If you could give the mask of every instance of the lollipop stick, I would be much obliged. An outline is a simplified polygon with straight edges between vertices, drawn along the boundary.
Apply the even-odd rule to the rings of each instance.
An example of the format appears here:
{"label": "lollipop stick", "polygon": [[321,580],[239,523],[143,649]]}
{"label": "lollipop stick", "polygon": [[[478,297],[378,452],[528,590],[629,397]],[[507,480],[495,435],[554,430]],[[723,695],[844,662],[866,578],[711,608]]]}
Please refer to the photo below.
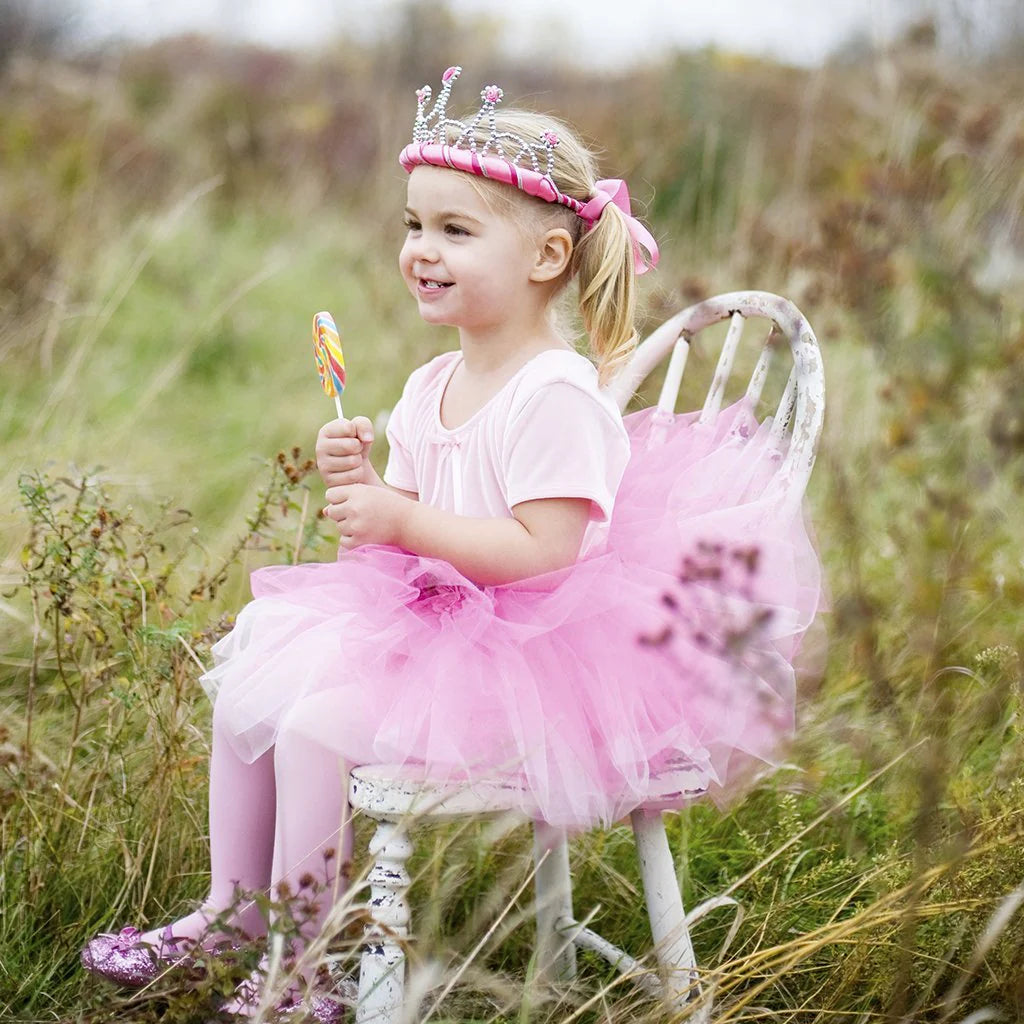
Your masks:
{"label": "lollipop stick", "polygon": [[344,418],[342,409],[342,405],[341,401],[340,396],[336,395],[335,394],[334,399],[339,420],[340,419]]}

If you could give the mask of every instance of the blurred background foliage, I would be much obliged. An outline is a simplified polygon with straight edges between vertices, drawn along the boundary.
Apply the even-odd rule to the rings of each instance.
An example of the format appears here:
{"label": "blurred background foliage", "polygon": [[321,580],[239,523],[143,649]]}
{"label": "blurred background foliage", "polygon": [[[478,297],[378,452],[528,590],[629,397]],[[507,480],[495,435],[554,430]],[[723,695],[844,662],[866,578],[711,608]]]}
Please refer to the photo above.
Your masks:
{"label": "blurred background foliage", "polygon": [[[498,20],[457,15],[444,5],[408,3],[387,40],[299,54],[188,37],[84,53],[66,49],[61,10],[6,3],[0,9],[0,659],[4,904],[0,920],[0,1014],[6,1019],[175,1019],[165,1000],[110,1001],[76,971],[76,948],[97,928],[168,917],[203,892],[206,708],[195,680],[210,644],[246,596],[246,570],[270,560],[332,557],[331,542],[313,514],[322,498],[302,454],[332,409],[317,388],[307,334],[312,312],[329,307],[341,324],[351,379],[345,409],[377,417],[394,403],[409,370],[456,340],[421,325],[396,272],[405,182],[395,156],[409,134],[416,88],[459,60],[466,64],[465,98],[486,81],[501,82],[508,101],[558,112],[601,146],[605,174],[624,176],[663,248],[662,266],[644,280],[644,329],[703,296],[750,286],[791,296],[819,333],[827,375],[828,418],[809,503],[832,593],[824,671],[807,675],[792,765],[725,812],[699,806],[671,822],[688,901],[734,887],[748,916],[722,961],[725,1019],[961,1020],[973,1012],[1024,1015],[1024,927],[1015,911],[1024,878],[1020,721],[1024,450],[1024,59],[1014,46],[982,61],[940,54],[925,23],[882,52],[853,43],[821,68],[797,68],[721,51],[679,53],[615,73],[507,57]],[[485,846],[476,831],[441,832],[424,855],[417,892],[427,920],[426,947],[451,964],[486,930],[471,907],[500,880],[513,892],[528,868],[522,831]],[[600,903],[604,930],[634,946],[642,939],[630,846],[616,828],[577,841],[578,910]],[[570,1009],[526,1007],[516,986],[486,988],[489,995],[454,1004],[452,1019],[567,1019]],[[491,979],[522,975],[530,953],[528,925],[484,953]],[[647,1019],[616,990],[580,1019]],[[727,927],[710,921],[697,932],[701,961],[714,966]],[[690,373],[708,370],[713,357],[698,349]]]}

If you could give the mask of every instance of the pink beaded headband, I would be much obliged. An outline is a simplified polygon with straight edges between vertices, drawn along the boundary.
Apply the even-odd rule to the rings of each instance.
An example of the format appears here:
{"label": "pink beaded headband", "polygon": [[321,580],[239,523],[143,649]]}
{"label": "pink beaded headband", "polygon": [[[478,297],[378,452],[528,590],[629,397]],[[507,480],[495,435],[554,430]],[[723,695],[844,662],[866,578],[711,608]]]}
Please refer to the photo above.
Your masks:
{"label": "pink beaded headband", "polygon": [[[633,244],[635,273],[641,274],[657,264],[660,252],[652,235],[632,214],[627,186],[620,178],[597,181],[595,195],[585,202],[560,191],[553,180],[554,151],[560,142],[557,133],[550,130],[543,133],[539,142],[525,139],[514,133],[497,129],[494,110],[504,93],[498,86],[488,85],[481,91],[482,107],[472,118],[465,122],[447,117],[446,110],[452,87],[462,71],[461,67],[449,67],[443,74],[441,91],[431,110],[425,110],[433,93],[428,84],[416,91],[418,106],[413,132],[413,141],[403,149],[399,157],[402,167],[409,173],[416,165],[427,164],[459,170],[510,185],[546,202],[562,205],[573,211],[591,228],[610,202],[624,213]],[[476,136],[477,127],[486,119],[490,133],[481,143]],[[454,142],[447,142],[450,128],[457,132]]]}

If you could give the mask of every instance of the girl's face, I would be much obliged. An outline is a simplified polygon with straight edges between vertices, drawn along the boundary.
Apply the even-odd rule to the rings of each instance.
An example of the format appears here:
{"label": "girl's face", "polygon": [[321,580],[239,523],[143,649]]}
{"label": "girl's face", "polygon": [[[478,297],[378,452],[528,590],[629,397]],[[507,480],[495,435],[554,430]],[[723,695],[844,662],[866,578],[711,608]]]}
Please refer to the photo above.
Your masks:
{"label": "girl's face", "polygon": [[410,291],[417,301],[422,318],[431,323],[455,326],[476,336],[498,328],[511,326],[535,312],[537,302],[544,298],[530,280],[539,258],[538,245],[518,223],[492,209],[472,185],[466,173],[427,165],[415,166],[409,177],[405,218],[408,232],[399,257],[400,270]]}

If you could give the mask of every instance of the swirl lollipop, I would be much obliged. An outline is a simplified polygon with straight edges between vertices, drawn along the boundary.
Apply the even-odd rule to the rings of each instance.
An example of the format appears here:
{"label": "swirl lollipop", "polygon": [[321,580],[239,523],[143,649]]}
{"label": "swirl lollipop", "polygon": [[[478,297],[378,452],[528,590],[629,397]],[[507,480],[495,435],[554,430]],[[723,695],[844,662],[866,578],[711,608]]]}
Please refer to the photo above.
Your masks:
{"label": "swirl lollipop", "polygon": [[346,382],[346,375],[343,352],[337,327],[330,313],[323,311],[316,314],[313,321],[313,342],[316,365],[322,387],[327,396],[334,398],[339,419],[343,417],[341,398]]}

